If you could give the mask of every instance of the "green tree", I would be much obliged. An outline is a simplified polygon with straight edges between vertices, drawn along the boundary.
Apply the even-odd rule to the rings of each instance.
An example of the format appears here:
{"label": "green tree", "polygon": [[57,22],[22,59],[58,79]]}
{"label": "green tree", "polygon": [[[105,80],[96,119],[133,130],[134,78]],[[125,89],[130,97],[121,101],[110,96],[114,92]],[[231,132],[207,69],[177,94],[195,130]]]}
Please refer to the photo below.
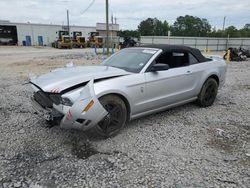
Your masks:
{"label": "green tree", "polygon": [[250,30],[250,24],[249,23],[245,24],[245,25],[243,29],[245,29]]}
{"label": "green tree", "polygon": [[239,30],[241,38],[242,37],[250,37],[250,24],[245,24],[245,26],[241,29]]}
{"label": "green tree", "polygon": [[170,27],[169,28],[169,24],[165,21],[158,20],[157,18],[149,18],[147,19],[142,21],[138,26],[138,32],[139,32],[141,36],[166,36]]}
{"label": "green tree", "polygon": [[207,19],[188,15],[185,16],[179,16],[171,27],[168,25],[167,21],[163,21],[159,20],[156,18],[146,18],[148,19],[142,21],[138,26],[138,28],[137,33],[129,32],[124,32],[123,34],[127,36],[127,35],[134,36],[132,35],[145,36],[166,36],[169,30],[171,30],[171,35],[176,36],[183,36],[206,37],[227,37],[228,35],[231,37],[250,37],[250,23],[245,24],[244,28],[238,29],[234,26],[230,26],[223,30],[220,29],[216,30],[216,28],[211,26]]}
{"label": "green tree", "polygon": [[211,31],[211,26],[207,19],[203,18],[204,19],[200,19],[200,18],[188,15],[184,16],[179,16],[174,23],[171,30],[172,31],[172,35],[179,36],[194,36],[203,37],[208,36]]}
{"label": "green tree", "polygon": [[154,29],[153,22],[154,22],[152,18],[147,18],[149,19],[144,20],[139,24],[138,29],[139,32],[141,36],[153,36],[154,34]]}
{"label": "green tree", "polygon": [[209,34],[209,37],[219,37],[217,38],[223,37],[227,37],[224,31],[219,29],[220,30],[216,30],[215,26]]}
{"label": "green tree", "polygon": [[122,30],[118,32],[118,36],[125,38],[134,37],[135,38],[139,38],[139,34],[138,30]]}
{"label": "green tree", "polygon": [[240,33],[235,26],[230,26],[225,29],[225,33],[231,37],[241,37],[241,34]]}

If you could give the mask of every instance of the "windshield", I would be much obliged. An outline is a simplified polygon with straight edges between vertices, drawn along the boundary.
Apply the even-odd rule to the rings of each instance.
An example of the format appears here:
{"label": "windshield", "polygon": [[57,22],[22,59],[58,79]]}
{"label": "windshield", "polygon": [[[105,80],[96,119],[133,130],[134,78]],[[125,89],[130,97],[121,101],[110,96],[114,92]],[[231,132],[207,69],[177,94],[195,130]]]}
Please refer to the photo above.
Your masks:
{"label": "windshield", "polygon": [[64,37],[64,42],[66,43],[70,42],[70,38],[68,37]]}
{"label": "windshield", "polygon": [[139,73],[142,69],[147,63],[152,56],[157,52],[157,50],[147,49],[133,48],[129,48],[131,49],[124,49],[117,53],[112,56],[103,62],[102,65],[115,67],[118,68],[125,70],[129,72]]}

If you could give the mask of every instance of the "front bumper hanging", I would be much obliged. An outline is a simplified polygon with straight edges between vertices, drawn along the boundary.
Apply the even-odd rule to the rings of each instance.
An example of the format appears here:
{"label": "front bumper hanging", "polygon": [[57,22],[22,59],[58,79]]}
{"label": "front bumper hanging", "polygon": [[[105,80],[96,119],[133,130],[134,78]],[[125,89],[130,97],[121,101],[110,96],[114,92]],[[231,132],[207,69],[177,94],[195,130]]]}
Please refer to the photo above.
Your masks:
{"label": "front bumper hanging", "polygon": [[60,125],[62,128],[87,130],[93,127],[105,117],[108,113],[99,101],[94,91],[94,84],[93,80],[90,80],[88,84],[84,87],[80,94],[80,96],[74,103],[72,107],[68,109],[68,111],[61,121]]}

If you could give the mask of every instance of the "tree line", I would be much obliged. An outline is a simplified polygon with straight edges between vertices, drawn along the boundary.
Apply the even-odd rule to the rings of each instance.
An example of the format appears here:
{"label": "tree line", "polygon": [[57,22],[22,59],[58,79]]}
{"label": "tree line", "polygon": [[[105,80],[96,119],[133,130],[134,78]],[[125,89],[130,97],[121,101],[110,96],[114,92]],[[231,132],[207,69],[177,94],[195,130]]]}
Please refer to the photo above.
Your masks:
{"label": "tree line", "polygon": [[188,15],[184,16],[179,16],[176,20],[172,26],[166,20],[162,21],[156,18],[148,18],[145,20],[141,21],[136,30],[121,30],[118,35],[122,37],[134,37],[138,38],[141,36],[167,36],[169,30],[172,36],[179,36],[202,37],[250,37],[250,24],[245,24],[244,28],[238,29],[234,26],[229,26],[223,30],[219,29],[217,30],[214,26],[213,28],[207,19]]}

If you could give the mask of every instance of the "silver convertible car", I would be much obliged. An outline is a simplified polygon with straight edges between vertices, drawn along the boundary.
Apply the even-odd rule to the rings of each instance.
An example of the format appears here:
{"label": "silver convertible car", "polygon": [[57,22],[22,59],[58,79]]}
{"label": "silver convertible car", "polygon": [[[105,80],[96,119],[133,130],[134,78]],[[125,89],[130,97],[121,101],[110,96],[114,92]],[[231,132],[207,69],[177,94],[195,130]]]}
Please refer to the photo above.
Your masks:
{"label": "silver convertible car", "polygon": [[59,123],[62,128],[88,130],[93,128],[99,134],[107,137],[115,134],[122,129],[127,121],[143,116],[164,110],[176,106],[195,101],[202,107],[207,107],[213,104],[217,94],[218,88],[222,87],[225,81],[226,69],[226,64],[224,60],[218,57],[205,58],[199,50],[185,46],[169,45],[151,45],[124,49],[114,54],[99,65],[89,66],[75,66],[60,68],[40,76],[34,77],[30,80],[34,93],[31,98],[34,109],[50,123]]}

